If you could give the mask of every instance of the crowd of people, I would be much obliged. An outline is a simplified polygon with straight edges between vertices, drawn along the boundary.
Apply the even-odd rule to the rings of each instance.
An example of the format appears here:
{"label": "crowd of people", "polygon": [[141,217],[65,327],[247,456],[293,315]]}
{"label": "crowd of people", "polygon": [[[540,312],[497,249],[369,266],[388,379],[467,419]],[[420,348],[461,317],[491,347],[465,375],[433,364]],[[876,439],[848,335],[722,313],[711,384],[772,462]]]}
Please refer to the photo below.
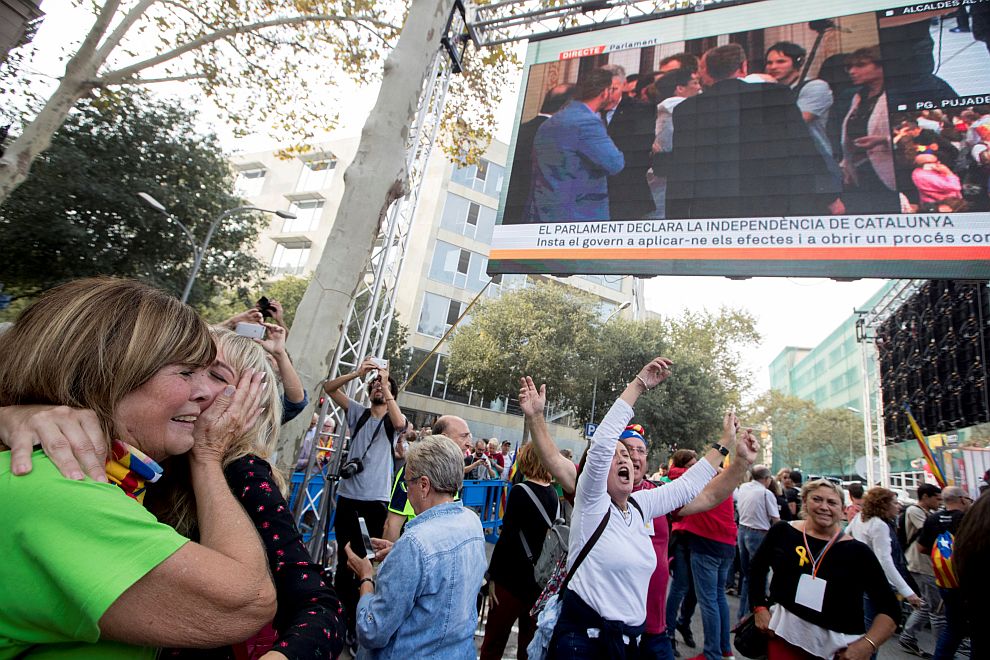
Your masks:
{"label": "crowd of people", "polygon": [[[538,116],[519,126],[503,224],[664,218],[672,219],[985,210],[990,206],[986,185],[990,176],[990,127],[986,105],[947,112],[932,110],[904,115],[889,115],[888,85],[920,80],[897,67],[885,75],[884,60],[892,46],[872,46],[829,56],[818,68],[818,77],[808,77],[807,52],[798,44],[782,40],[757,55],[734,43],[711,48],[698,57],[685,52],[661,59],[657,69],[627,76],[621,66],[608,65],[583,73],[574,84],[559,84],[547,91]],[[751,71],[752,57],[762,56],[762,71]]]}
{"label": "crowd of people", "polygon": [[[517,449],[494,438],[475,441],[466,419],[445,414],[417,432],[397,404],[398,387],[384,362],[369,357],[353,372],[320,384],[344,414],[348,454],[341,468],[334,518],[338,565],[326,568],[312,560],[284,496],[287,481],[272,457],[285,419],[305,409],[306,394],[284,348],[286,329],[274,319],[261,340],[242,336],[224,326],[263,320],[257,308],[211,328],[190,308],[155,288],[127,280],[96,278],[67,283],[46,293],[0,336],[0,519],[7,531],[0,541],[5,560],[0,576],[0,657],[87,655],[93,657],[336,658],[345,651],[366,658],[474,658],[481,597],[489,604],[480,657],[502,658],[514,625],[518,629],[518,658],[674,658],[697,646],[690,620],[700,610],[703,634],[696,660],[734,658],[732,630],[747,619],[766,636],[769,658],[867,658],[896,633],[903,602],[913,608],[896,643],[924,658],[917,634],[927,621],[937,639],[933,657],[950,660],[967,636],[975,658],[986,652],[986,638],[971,616],[984,594],[990,509],[988,495],[975,502],[959,487],[919,486],[918,501],[901,511],[893,491],[851,484],[847,493],[833,482],[754,464],[759,444],[730,411],[704,454],[681,448],[648,480],[651,439],[643,425],[632,423],[638,398],[656,387],[677,388],[672,361],[659,356],[633,374],[578,464],[555,443],[544,415],[548,388],[523,378],[518,401],[533,439]],[[509,478],[502,530],[488,560],[480,517],[460,501],[464,481]],[[285,463],[309,469],[331,441],[332,424],[319,430],[311,425],[308,448]],[[727,591],[740,593],[740,610],[730,613]],[[93,309],[115,309],[113,316],[83,313]]]}

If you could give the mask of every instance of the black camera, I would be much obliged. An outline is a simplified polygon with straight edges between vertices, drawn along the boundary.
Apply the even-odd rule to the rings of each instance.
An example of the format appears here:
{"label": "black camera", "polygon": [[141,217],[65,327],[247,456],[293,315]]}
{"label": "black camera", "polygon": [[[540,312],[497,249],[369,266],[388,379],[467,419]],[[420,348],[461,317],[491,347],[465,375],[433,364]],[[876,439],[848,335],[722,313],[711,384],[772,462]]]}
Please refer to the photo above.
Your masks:
{"label": "black camera", "polygon": [[274,318],[275,314],[275,310],[266,296],[262,296],[257,302],[256,305],[257,309],[261,312],[264,318]]}
{"label": "black camera", "polygon": [[364,465],[361,458],[355,458],[348,461],[340,468],[340,477],[346,479],[352,478],[364,470]]}

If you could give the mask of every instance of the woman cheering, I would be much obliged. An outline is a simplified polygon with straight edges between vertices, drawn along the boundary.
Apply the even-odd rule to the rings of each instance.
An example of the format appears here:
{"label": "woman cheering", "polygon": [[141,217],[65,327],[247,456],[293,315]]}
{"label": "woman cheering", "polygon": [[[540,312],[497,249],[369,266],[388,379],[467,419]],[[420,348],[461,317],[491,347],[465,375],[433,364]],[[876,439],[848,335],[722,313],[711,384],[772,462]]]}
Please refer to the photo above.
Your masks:
{"label": "woman cheering", "polygon": [[[815,658],[850,660],[866,660],[893,634],[899,614],[898,604],[876,557],[868,546],[845,535],[841,527],[843,498],[840,487],[827,480],[813,480],[804,485],[801,492],[803,520],[778,524],[771,528],[753,559],[749,595],[758,628],[770,634],[768,660],[801,660]],[[864,629],[863,596],[868,595],[877,613],[869,630]],[[765,584],[770,568],[774,572],[767,597]]]}
{"label": "woman cheering", "polygon": [[[716,474],[716,468],[737,442],[734,415],[727,415],[723,438],[698,463],[677,480],[661,488],[633,492],[633,465],[626,447],[617,441],[633,415],[633,406],[640,395],[665,381],[671,373],[671,360],[658,357],[645,366],[625,389],[599,426],[577,485],[568,552],[569,571],[587,543],[593,544],[584,561],[573,575],[563,596],[560,616],[551,641],[552,654],[559,658],[618,658],[637,657],[636,640],[644,630],[647,590],[657,561],[650,539],[652,520],[690,502]],[[756,440],[748,432],[739,444],[731,467],[737,484],[756,456]]]}

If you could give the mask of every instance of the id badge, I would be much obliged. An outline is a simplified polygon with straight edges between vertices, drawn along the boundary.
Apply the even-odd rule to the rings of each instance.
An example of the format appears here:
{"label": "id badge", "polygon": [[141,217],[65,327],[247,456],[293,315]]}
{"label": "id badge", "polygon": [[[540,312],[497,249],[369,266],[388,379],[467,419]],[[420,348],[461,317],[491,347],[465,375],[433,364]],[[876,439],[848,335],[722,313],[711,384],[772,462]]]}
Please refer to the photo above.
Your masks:
{"label": "id badge", "polygon": [[655,536],[654,519],[650,519],[645,522],[645,528],[649,536]]}
{"label": "id badge", "polygon": [[821,612],[827,583],[826,581],[808,574],[803,574],[800,576],[795,597],[795,603],[801,605],[817,612]]}

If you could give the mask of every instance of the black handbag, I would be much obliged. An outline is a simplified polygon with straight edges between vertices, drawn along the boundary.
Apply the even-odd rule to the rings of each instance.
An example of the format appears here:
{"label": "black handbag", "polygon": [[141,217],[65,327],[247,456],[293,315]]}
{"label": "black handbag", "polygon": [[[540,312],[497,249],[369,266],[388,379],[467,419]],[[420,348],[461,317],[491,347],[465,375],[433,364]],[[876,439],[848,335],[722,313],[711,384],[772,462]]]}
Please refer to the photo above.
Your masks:
{"label": "black handbag", "polygon": [[763,660],[767,658],[768,652],[768,635],[756,628],[754,615],[750,614],[734,627],[732,631],[735,635],[734,644],[737,651],[745,657],[754,660]]}

